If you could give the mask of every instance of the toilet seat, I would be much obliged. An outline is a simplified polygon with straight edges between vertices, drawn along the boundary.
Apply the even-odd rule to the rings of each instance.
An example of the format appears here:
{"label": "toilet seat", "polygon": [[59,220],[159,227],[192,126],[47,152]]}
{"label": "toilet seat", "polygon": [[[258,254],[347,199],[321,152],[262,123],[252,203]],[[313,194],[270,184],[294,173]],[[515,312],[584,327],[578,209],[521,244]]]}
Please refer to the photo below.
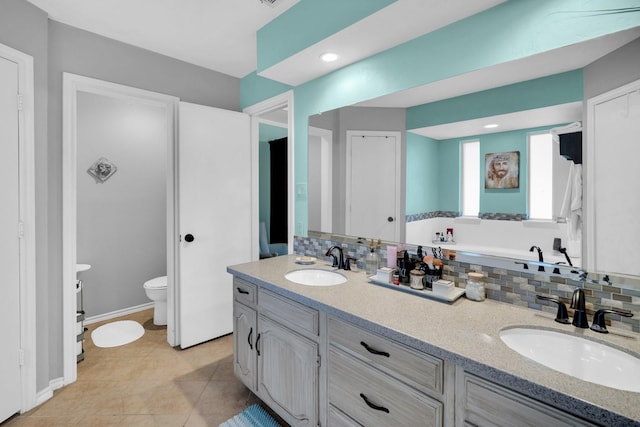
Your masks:
{"label": "toilet seat", "polygon": [[149,280],[144,283],[143,287],[147,289],[160,289],[167,288],[167,276],[161,276]]}

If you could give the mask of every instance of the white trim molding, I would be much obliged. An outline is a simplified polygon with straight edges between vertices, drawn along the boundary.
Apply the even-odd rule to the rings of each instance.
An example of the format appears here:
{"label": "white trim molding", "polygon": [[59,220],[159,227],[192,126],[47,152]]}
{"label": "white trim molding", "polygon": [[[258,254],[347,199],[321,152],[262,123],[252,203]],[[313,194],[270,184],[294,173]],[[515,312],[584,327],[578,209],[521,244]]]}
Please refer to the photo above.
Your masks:
{"label": "white trim molding", "polygon": [[165,109],[167,125],[167,285],[168,292],[167,299],[168,320],[167,327],[167,340],[172,347],[178,341],[176,324],[177,314],[177,294],[175,287],[177,273],[176,268],[178,260],[176,254],[177,242],[177,215],[175,201],[177,197],[175,188],[176,178],[177,119],[179,98],[167,95],[73,74],[63,72],[63,141],[62,148],[63,184],[62,188],[63,204],[63,227],[62,258],[63,300],[63,380],[65,385],[75,382],[77,378],[76,308],[76,294],[74,286],[68,286],[76,281],[76,242],[77,174],[76,170],[77,156],[77,136],[76,132],[77,122],[77,93],[81,91],[151,104]]}
{"label": "white trim molding", "polygon": [[258,260],[259,256],[259,144],[259,123],[266,122],[260,115],[276,110],[283,109],[287,110],[288,148],[288,174],[288,249],[289,253],[293,253],[293,240],[295,232],[295,213],[294,182],[295,178],[294,171],[294,123],[293,119],[294,103],[293,89],[245,108],[243,112],[251,116],[251,158],[252,182],[251,186],[252,200],[252,230],[251,234],[252,260]]}
{"label": "white trim molding", "polygon": [[35,201],[35,121],[34,64],[33,57],[10,47],[0,44],[0,55],[18,64],[18,89],[22,97],[22,108],[19,112],[19,166],[20,170],[19,181],[19,200],[20,220],[24,226],[24,236],[20,241],[19,247],[20,255],[20,341],[24,356],[24,363],[21,368],[21,412],[25,412],[37,406],[36,389],[36,248]]}

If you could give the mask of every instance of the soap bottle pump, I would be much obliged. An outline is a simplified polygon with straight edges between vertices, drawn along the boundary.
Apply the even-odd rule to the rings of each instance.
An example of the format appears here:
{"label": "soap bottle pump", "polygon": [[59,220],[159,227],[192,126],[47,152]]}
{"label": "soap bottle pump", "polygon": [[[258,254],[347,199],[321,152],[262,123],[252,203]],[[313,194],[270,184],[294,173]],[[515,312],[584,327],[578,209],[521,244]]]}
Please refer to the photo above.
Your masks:
{"label": "soap bottle pump", "polygon": [[369,249],[370,247],[370,251],[366,259],[366,275],[371,276],[377,274],[378,264],[378,256],[376,251],[374,245],[373,239],[371,239]]}

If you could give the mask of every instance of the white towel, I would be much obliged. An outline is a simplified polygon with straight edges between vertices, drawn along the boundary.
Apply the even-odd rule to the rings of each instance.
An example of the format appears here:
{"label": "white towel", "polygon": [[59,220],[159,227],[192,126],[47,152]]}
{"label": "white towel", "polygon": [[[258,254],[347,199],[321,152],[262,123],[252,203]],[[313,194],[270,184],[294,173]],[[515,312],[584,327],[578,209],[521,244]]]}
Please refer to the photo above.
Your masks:
{"label": "white towel", "polygon": [[581,239],[582,237],[582,164],[571,163],[567,185],[560,214],[560,216],[566,218],[568,229],[567,253],[572,257],[580,257],[582,249]]}

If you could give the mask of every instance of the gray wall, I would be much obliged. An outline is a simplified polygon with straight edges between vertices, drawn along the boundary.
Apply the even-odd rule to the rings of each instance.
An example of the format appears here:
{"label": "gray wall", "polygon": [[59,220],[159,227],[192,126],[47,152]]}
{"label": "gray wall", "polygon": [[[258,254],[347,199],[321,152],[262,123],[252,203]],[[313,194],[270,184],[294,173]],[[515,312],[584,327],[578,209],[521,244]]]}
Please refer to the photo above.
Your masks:
{"label": "gray wall", "polygon": [[[77,100],[77,262],[90,264],[92,268],[80,275],[84,282],[83,300],[86,316],[100,315],[150,302],[146,296],[142,286],[145,281],[158,276],[166,275],[166,212],[167,150],[168,144],[165,108],[86,92],[79,92]],[[98,181],[86,171],[100,158],[106,158],[118,168],[106,182]]]}
{"label": "gray wall", "polygon": [[36,220],[37,258],[36,308],[37,346],[36,352],[37,390],[41,391],[50,385],[50,380],[63,377],[62,284],[62,89],[62,72],[68,72],[180,97],[184,101],[239,111],[239,79],[189,64],[48,20],[44,12],[24,0],[2,0],[0,4],[0,42],[34,57],[35,79]]}
{"label": "gray wall", "polygon": [[[402,108],[346,107],[310,117],[309,124],[315,127],[333,130],[333,148],[332,152],[333,162],[332,188],[333,192],[333,210],[332,227],[334,233],[343,234],[345,229],[346,165],[346,134],[347,130],[358,131],[396,131],[401,132],[401,171],[406,170],[406,110]],[[401,194],[401,207],[400,218],[405,216],[405,193],[406,177],[402,173]],[[400,241],[404,241],[404,227],[401,227]]]}

